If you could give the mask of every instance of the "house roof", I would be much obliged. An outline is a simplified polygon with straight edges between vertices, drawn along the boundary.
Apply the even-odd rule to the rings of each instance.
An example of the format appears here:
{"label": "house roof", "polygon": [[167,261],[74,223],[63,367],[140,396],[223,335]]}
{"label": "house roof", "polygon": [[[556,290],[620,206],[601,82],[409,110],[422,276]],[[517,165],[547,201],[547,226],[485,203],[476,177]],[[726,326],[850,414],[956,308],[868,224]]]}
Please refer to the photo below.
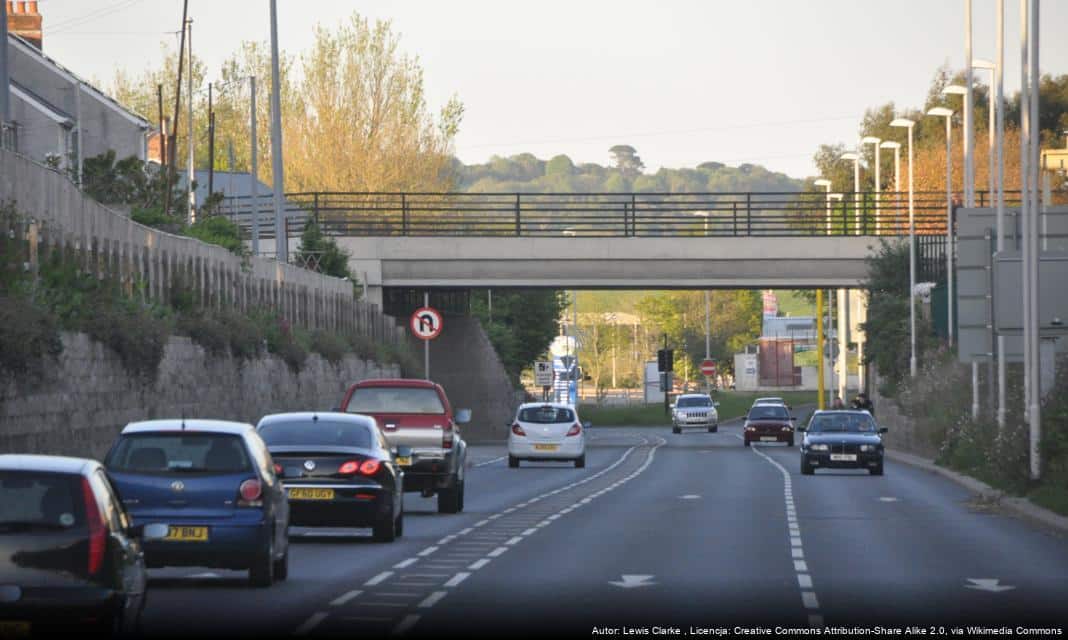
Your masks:
{"label": "house roof", "polygon": [[21,37],[13,33],[8,33],[8,40],[17,50],[44,65],[51,67],[53,71],[72,84],[79,84],[85,92],[92,95],[114,111],[130,121],[147,129],[152,129],[154,125],[147,119],[132,111],[85,80],[65,67],[54,59],[48,56]]}
{"label": "house roof", "polygon": [[72,127],[74,124],[74,118],[70,115],[49,102],[31,90],[12,79],[10,79],[10,86],[12,94],[19,98],[61,126]]}

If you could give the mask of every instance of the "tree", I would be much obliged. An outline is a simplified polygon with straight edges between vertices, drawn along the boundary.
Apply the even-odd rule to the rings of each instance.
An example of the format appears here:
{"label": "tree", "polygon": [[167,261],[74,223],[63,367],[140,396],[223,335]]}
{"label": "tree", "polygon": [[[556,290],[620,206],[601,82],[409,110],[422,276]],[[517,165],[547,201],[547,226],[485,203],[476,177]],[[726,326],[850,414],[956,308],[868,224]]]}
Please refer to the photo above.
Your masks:
{"label": "tree", "polygon": [[552,157],[546,165],[545,175],[549,176],[556,175],[572,175],[576,169],[570,158],[566,155],[562,154]]}
{"label": "tree", "polygon": [[297,251],[298,259],[310,269],[328,275],[340,278],[347,278],[356,284],[356,278],[352,275],[349,265],[350,254],[338,246],[335,240],[323,234],[319,225],[315,220],[308,220],[304,228]]}
{"label": "tree", "polygon": [[501,360],[514,382],[518,384],[520,372],[545,353],[558,331],[558,320],[566,305],[563,294],[559,291],[547,290],[520,291],[500,289],[493,292],[493,317],[490,321],[486,296],[479,290],[471,290],[471,302],[472,314],[480,320]]}
{"label": "tree", "polygon": [[627,145],[615,145],[609,149],[613,163],[620,172],[626,176],[632,177],[641,173],[641,169],[645,167],[633,146]]}

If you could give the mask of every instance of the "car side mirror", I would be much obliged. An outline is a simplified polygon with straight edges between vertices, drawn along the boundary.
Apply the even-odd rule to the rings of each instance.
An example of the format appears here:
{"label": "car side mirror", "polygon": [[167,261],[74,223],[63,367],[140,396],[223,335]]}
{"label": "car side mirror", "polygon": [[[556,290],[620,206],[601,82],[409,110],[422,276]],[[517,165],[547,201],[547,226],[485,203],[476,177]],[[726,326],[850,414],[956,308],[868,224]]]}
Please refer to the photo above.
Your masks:
{"label": "car side mirror", "polygon": [[588,420],[582,422],[582,427],[587,430],[591,428],[592,426],[592,422]]}
{"label": "car side mirror", "polygon": [[411,457],[413,452],[411,446],[400,445],[396,447],[394,454],[398,457]]}
{"label": "car side mirror", "polygon": [[878,431],[880,433],[886,433],[888,432],[888,428],[886,427],[880,427]]}
{"label": "car side mirror", "polygon": [[804,426],[800,426],[796,428],[798,432],[807,432],[808,428]]}
{"label": "car side mirror", "polygon": [[790,421],[796,422],[797,419],[796,416],[790,416]]}
{"label": "car side mirror", "polygon": [[458,424],[466,424],[470,422],[471,418],[471,409],[462,408],[457,410],[454,417],[454,421]]}

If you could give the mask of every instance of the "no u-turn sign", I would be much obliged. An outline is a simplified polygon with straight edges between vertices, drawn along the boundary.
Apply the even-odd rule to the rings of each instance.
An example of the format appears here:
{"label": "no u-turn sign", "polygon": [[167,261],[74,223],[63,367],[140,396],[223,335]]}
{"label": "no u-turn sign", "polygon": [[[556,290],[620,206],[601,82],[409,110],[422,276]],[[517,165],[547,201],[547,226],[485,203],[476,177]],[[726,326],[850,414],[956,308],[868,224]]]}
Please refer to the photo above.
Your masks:
{"label": "no u-turn sign", "polygon": [[410,319],[410,325],[413,335],[418,338],[424,340],[432,340],[440,334],[442,329],[442,318],[441,313],[432,307],[425,306],[414,311]]}

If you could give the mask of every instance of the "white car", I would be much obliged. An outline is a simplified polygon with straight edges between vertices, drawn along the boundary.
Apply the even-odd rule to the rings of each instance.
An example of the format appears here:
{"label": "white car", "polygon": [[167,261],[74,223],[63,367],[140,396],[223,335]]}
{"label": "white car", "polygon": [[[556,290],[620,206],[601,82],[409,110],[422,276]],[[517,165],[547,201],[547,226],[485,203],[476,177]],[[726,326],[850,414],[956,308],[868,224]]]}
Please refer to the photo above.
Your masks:
{"label": "white car", "polygon": [[574,407],[561,403],[528,403],[520,406],[511,425],[508,440],[508,461],[511,468],[519,467],[520,460],[561,461],[574,461],[575,468],[583,468],[585,464],[585,430],[591,426],[589,422],[581,423]]}
{"label": "white car", "polygon": [[714,402],[707,394],[685,394],[677,397],[675,402],[672,406],[672,432],[678,434],[685,428],[707,428],[708,432],[713,433],[718,432],[718,402]]}

